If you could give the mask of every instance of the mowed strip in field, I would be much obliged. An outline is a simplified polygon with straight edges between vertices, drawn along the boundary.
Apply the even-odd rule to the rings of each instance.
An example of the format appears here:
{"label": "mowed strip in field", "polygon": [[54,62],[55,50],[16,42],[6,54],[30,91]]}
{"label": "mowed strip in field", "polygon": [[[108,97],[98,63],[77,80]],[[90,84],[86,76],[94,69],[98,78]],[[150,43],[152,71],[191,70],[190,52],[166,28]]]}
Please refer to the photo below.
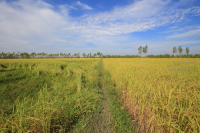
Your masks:
{"label": "mowed strip in field", "polygon": [[130,125],[132,120],[132,124],[138,128],[139,132],[200,132],[200,87],[199,70],[200,66],[199,59],[156,59],[140,58],[138,59],[46,59],[24,59],[0,60],[0,130],[3,132],[77,132],[85,133],[90,132],[132,132],[137,131]]}
{"label": "mowed strip in field", "polygon": [[144,59],[104,59],[104,64],[105,70],[107,70],[111,73],[114,86],[116,86],[118,92],[122,92],[122,101],[126,108],[128,112],[132,115],[133,123],[136,124],[140,132],[200,132],[200,65],[200,59],[183,59],[179,58],[173,59],[150,59],[146,58]]}

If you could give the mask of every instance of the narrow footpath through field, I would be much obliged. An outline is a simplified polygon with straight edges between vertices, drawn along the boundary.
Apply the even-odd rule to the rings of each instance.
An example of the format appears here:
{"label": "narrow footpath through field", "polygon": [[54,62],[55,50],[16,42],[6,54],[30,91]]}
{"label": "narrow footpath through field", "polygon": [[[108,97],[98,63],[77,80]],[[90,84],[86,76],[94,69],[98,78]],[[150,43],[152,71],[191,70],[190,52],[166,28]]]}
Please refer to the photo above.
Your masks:
{"label": "narrow footpath through field", "polygon": [[[134,132],[134,128],[132,124],[131,125],[131,120],[129,114],[123,109],[122,105],[119,101],[119,99],[120,95],[115,92],[115,89],[112,83],[110,74],[108,71],[104,70],[103,61],[104,60],[100,60],[97,67],[98,73],[98,87],[100,88],[102,95],[102,99],[99,103],[100,109],[90,115],[91,116],[86,117],[86,121],[87,121],[84,126],[83,124],[81,130],[76,128],[73,132],[90,133],[107,133],[124,132],[128,133],[129,132],[133,133]],[[83,121],[80,123],[84,123]]]}
{"label": "narrow footpath through field", "polygon": [[110,97],[109,99],[107,90],[104,85],[103,72],[103,63],[102,59],[99,63],[99,69],[98,67],[99,71],[98,80],[99,80],[98,82],[98,86],[101,88],[103,97],[103,103],[102,112],[103,113],[99,114],[99,120],[102,120],[100,121],[99,121],[97,125],[101,126],[96,128],[99,129],[98,132],[110,133],[112,129],[111,129],[114,124],[113,124],[111,120],[110,105],[109,107],[110,103]]}

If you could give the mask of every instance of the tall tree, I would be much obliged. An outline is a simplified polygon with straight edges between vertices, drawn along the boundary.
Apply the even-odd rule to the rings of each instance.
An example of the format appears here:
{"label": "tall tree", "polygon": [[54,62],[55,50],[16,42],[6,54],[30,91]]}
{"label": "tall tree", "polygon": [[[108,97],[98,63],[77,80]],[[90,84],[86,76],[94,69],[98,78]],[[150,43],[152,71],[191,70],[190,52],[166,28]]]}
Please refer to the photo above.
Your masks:
{"label": "tall tree", "polygon": [[0,58],[3,58],[3,54],[1,52],[0,54]]}
{"label": "tall tree", "polygon": [[101,59],[103,56],[102,52],[100,55]]}
{"label": "tall tree", "polygon": [[48,57],[48,53],[45,53],[45,57],[47,58]]}
{"label": "tall tree", "polygon": [[190,51],[188,46],[187,48],[186,46],[186,54],[188,55]]}
{"label": "tall tree", "polygon": [[2,58],[6,59],[5,58],[7,57],[7,53],[2,52]]}
{"label": "tall tree", "polygon": [[69,56],[65,53],[63,53],[64,58],[67,58]]}
{"label": "tall tree", "polygon": [[177,52],[177,48],[175,46],[173,49],[173,53],[176,53]]}
{"label": "tall tree", "polygon": [[80,58],[80,52],[77,53],[77,58]]}
{"label": "tall tree", "polygon": [[94,58],[95,58],[97,54],[95,52],[94,54]]}
{"label": "tall tree", "polygon": [[23,58],[24,58],[24,53],[20,53],[20,57]]}
{"label": "tall tree", "polygon": [[182,46],[179,46],[178,48],[180,56],[182,52],[183,51]]}
{"label": "tall tree", "polygon": [[[38,58],[42,57],[41,56],[41,53],[37,53]],[[20,55],[21,57],[21,54]]]}
{"label": "tall tree", "polygon": [[63,57],[63,53],[60,53],[60,57],[62,58]]}
{"label": "tall tree", "polygon": [[35,54],[37,53],[33,52],[29,55],[33,58],[37,55]]}
{"label": "tall tree", "polygon": [[81,55],[85,58],[87,55],[84,53]]}
{"label": "tall tree", "polygon": [[147,44],[144,48],[143,46],[143,52],[145,55],[148,51],[148,47]]}
{"label": "tall tree", "polygon": [[26,58],[30,58],[30,55],[26,52],[24,52],[25,59]]}
{"label": "tall tree", "polygon": [[78,58],[78,53],[74,53],[74,57],[77,58]]}
{"label": "tall tree", "polygon": [[97,52],[98,58],[100,56],[100,52]]}
{"label": "tall tree", "polygon": [[138,49],[140,55],[142,55],[143,49],[143,47],[141,45]]}
{"label": "tall tree", "polygon": [[43,59],[45,57],[45,53],[43,52],[41,54]]}
{"label": "tall tree", "polygon": [[57,59],[59,57],[59,53],[56,53],[55,56]]}

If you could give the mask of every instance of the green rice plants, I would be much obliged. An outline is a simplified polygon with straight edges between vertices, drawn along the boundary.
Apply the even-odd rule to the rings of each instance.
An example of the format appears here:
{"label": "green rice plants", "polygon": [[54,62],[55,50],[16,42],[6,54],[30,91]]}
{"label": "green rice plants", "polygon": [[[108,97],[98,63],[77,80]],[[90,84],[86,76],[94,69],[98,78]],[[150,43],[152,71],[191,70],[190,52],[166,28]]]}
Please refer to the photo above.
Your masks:
{"label": "green rice plants", "polygon": [[18,68],[22,68],[22,64],[20,64],[19,63]]}
{"label": "green rice plants", "polygon": [[63,70],[68,66],[66,65],[60,65],[60,69]]}
{"label": "green rice plants", "polygon": [[6,68],[8,67],[3,64],[0,64],[0,68]]}
{"label": "green rice plants", "polygon": [[86,87],[86,83],[87,83],[85,74],[83,73],[81,73],[80,78],[80,82],[82,87]]}
{"label": "green rice plants", "polygon": [[41,75],[43,73],[42,70],[38,70],[38,75]]}
{"label": "green rice plants", "polygon": [[71,68],[69,71],[69,75],[71,76],[74,75],[74,72]]}
{"label": "green rice plants", "polygon": [[[0,86],[0,91],[1,95],[0,100],[4,102],[0,102],[0,130],[3,132],[67,132],[72,131],[75,126],[84,115],[92,112],[98,107],[98,103],[101,98],[101,95],[98,90],[99,88],[96,86],[98,81],[96,80],[97,72],[94,68],[94,65],[98,63],[98,60],[84,60],[80,62],[78,61],[82,59],[76,60],[71,59],[69,60],[57,59],[53,60],[49,59],[44,59],[34,60],[31,59],[27,60],[4,60],[1,64],[12,63],[16,65],[16,66],[21,65],[21,67],[15,67],[16,70],[6,71],[2,71],[0,76],[2,79]],[[58,66],[65,65],[67,62],[67,70],[65,67],[63,70]],[[81,92],[77,93],[79,82],[81,87]],[[87,67],[88,73],[83,72]],[[34,66],[32,65],[37,64]],[[69,75],[65,74],[68,73]]]}

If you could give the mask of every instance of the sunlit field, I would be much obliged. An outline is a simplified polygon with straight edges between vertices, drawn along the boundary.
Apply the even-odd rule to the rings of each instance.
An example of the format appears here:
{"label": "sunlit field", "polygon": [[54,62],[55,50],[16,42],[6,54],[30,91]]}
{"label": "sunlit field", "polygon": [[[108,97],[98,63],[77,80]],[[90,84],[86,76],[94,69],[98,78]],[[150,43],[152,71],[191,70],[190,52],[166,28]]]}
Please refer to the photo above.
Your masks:
{"label": "sunlit field", "polygon": [[17,59],[15,60],[0,60],[0,102],[0,128],[2,132],[46,132],[44,133],[53,132],[68,132],[75,124],[79,118],[86,114],[95,110],[100,106],[96,105],[100,98],[97,76],[97,65],[99,61],[98,59],[41,59]]}
{"label": "sunlit field", "polygon": [[75,59],[0,59],[0,129],[2,133],[13,132],[11,133],[34,132],[42,132],[46,133],[61,132],[79,133],[98,132],[124,132],[128,133],[137,132],[147,133],[164,132],[200,132],[200,64],[199,59],[184,58],[164,59],[159,58],[155,59],[143,58],[126,58],[82,59],[79,58]]}
{"label": "sunlit field", "polygon": [[173,59],[150,59],[147,58],[143,59],[104,59],[104,68],[110,72],[112,76],[113,85],[114,85],[117,91],[122,92],[122,101],[126,108],[129,113],[131,114],[133,121],[137,126],[141,132],[200,132],[200,68],[200,64],[199,59],[183,59],[179,58]]}

